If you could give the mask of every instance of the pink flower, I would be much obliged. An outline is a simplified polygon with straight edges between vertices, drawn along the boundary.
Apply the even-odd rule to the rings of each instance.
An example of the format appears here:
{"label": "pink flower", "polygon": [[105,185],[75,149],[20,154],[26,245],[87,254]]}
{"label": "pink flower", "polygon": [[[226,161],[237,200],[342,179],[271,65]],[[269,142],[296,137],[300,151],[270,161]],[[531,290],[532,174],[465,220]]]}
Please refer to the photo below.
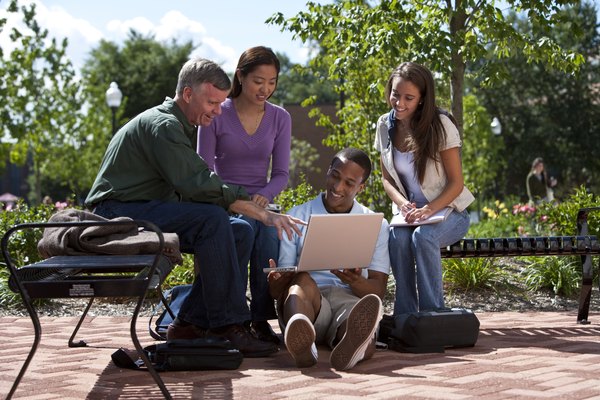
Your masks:
{"label": "pink flower", "polygon": [[68,205],[66,202],[62,202],[58,201],[55,204],[55,208],[59,210],[61,210],[65,209]]}

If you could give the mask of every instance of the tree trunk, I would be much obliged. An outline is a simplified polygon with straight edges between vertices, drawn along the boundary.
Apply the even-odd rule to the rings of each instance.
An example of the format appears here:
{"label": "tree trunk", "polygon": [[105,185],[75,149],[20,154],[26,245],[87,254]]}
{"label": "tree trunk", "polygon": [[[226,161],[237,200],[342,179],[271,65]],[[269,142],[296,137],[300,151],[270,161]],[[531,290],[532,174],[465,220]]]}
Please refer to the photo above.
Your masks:
{"label": "tree trunk", "polygon": [[461,51],[465,41],[465,35],[467,15],[460,0],[456,0],[456,8],[452,14],[450,20],[450,30],[452,47],[451,48],[451,111],[457,122],[461,140],[463,137],[463,94],[465,67],[465,63]]}

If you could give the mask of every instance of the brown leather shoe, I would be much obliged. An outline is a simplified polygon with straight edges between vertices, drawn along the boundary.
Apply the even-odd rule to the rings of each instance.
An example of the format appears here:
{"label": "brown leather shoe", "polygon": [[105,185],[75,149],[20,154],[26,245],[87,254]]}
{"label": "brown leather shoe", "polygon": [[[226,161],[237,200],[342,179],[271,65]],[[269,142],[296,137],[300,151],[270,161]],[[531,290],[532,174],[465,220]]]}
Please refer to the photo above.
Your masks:
{"label": "brown leather shoe", "polygon": [[169,324],[167,331],[167,340],[180,339],[193,339],[202,338],[206,337],[208,331],[206,329],[190,324],[181,324],[177,318],[175,321]]}
{"label": "brown leather shoe", "polygon": [[210,331],[211,334],[222,336],[231,341],[234,346],[246,357],[250,358],[255,357],[264,357],[276,352],[279,350],[278,346],[271,342],[262,341],[253,336],[243,325],[239,324],[229,325],[229,326]]}
{"label": "brown leather shoe", "polygon": [[252,321],[251,326],[251,331],[259,340],[272,342],[276,344],[280,344],[281,342],[279,338],[272,329],[270,324],[266,321]]}

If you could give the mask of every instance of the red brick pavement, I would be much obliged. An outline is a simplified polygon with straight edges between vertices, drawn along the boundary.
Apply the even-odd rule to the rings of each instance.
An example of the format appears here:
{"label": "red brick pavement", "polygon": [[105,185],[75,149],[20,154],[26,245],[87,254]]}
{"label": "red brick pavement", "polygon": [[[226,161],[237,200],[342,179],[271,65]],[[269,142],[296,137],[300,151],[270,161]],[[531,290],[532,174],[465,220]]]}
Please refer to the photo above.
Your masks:
{"label": "red brick pavement", "polygon": [[[600,399],[600,315],[590,315],[591,325],[577,325],[575,312],[538,312],[532,313],[500,312],[477,314],[482,324],[479,339],[474,348],[448,350],[442,354],[405,354],[392,351],[378,351],[371,360],[359,364],[349,372],[340,372],[330,369],[328,361],[329,351],[321,347],[317,367],[297,371],[285,349],[271,357],[259,359],[245,359],[237,371],[172,372],[160,374],[176,399],[329,399],[468,399],[549,399]],[[146,372],[117,369],[111,362],[110,355],[118,346],[133,349],[129,336],[129,323],[126,317],[89,317],[79,333],[90,345],[86,348],[68,348],[66,344],[76,319],[42,317],[43,334],[40,346],[14,397],[24,399],[158,399],[163,397],[152,379]],[[0,397],[5,397],[25,357],[34,336],[29,318],[0,318],[0,335],[4,340],[0,350]],[[140,318],[138,331],[144,345],[153,343],[146,331],[147,318]]]}

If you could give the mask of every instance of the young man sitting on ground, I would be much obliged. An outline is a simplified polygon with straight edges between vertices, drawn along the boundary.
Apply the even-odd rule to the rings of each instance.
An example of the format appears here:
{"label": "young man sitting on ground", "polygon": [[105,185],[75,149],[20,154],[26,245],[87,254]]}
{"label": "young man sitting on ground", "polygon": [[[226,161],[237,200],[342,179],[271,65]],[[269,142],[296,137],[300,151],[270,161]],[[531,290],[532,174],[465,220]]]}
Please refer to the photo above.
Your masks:
{"label": "young man sitting on ground", "polygon": [[[284,342],[299,369],[316,365],[318,356],[315,343],[329,345],[332,349],[329,363],[337,370],[348,370],[355,366],[358,362],[371,356],[375,348],[375,332],[382,315],[381,299],[385,294],[390,267],[388,248],[388,222],[383,220],[376,247],[370,266],[365,269],[350,269],[310,272],[283,272],[271,271],[268,276],[271,294],[277,301],[278,318],[284,330]],[[326,191],[310,201],[289,210],[289,215],[308,221],[311,214],[354,213],[361,214],[373,212],[355,200],[356,195],[363,189],[371,171],[371,162],[367,154],[358,149],[348,148],[336,154],[329,167],[326,180]],[[292,239],[283,238],[280,245],[280,254],[278,262],[279,266],[295,266],[305,237],[293,235]],[[271,259],[271,267],[275,267],[275,262]]]}

